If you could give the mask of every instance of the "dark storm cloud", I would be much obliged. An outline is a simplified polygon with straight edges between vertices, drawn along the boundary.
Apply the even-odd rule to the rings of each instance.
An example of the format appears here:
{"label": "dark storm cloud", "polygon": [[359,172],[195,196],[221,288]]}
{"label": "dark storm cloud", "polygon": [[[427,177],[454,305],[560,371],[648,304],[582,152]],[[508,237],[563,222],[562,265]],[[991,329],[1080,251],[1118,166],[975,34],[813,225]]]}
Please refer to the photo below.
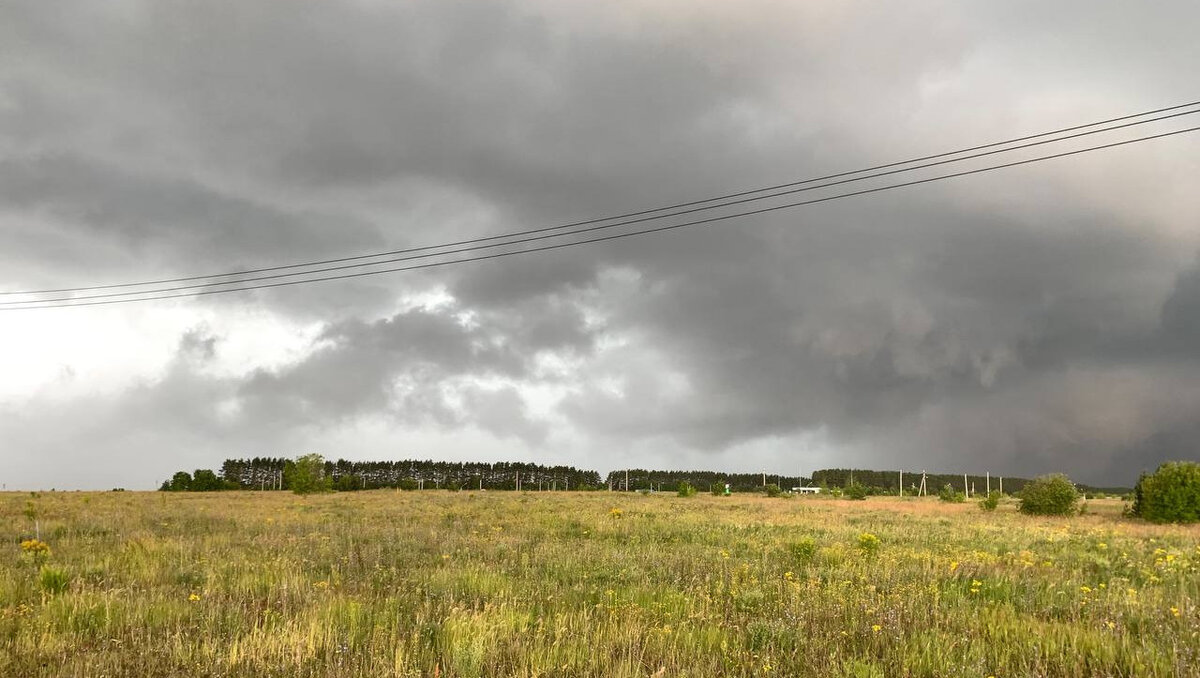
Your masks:
{"label": "dark storm cloud", "polygon": [[[932,152],[1183,100],[1194,85],[1182,64],[1200,60],[1195,4],[1181,2],[1152,13],[1121,3],[917,3],[898,8],[866,3],[713,5],[450,2],[274,4],[243,2],[90,4],[10,3],[0,10],[0,219],[12,245],[0,251],[0,282],[11,288],[213,270],[360,253],[561,223]],[[566,394],[553,411],[585,438],[625,443],[668,438],[729,468],[736,445],[820,430],[833,442],[830,461],[863,466],[921,465],[1025,473],[1062,468],[1096,482],[1128,482],[1138,459],[1196,455],[1196,347],[1200,342],[1200,271],[1196,267],[1195,140],[1178,139],[1144,147],[679,232],[476,265],[224,298],[217,309],[247,308],[324,324],[310,352],[288,363],[219,378],[204,374],[221,345],[192,335],[166,374],[112,398],[91,420],[90,435],[148,449],[171,435],[212,450],[211,440],[280,444],[313,427],[338,428],[374,416],[405,426],[478,427],[500,438],[544,442],[562,425],[530,416],[521,389],[551,386]],[[33,397],[10,408],[9,436],[34,450],[49,405]],[[450,301],[412,310],[408,298],[432,289]],[[144,433],[133,441],[120,425],[135,419]],[[577,462],[605,469],[602,457]]]}

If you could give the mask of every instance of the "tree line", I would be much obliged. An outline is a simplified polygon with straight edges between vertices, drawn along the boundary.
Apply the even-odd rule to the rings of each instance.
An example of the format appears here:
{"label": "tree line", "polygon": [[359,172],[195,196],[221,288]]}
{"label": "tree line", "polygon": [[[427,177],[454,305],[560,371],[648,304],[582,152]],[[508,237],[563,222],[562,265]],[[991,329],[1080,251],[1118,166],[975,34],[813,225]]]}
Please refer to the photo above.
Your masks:
{"label": "tree line", "polygon": [[[561,465],[553,466],[515,462],[453,462],[411,459],[392,461],[354,461],[339,459],[335,461],[321,460],[319,475],[328,481],[332,490],[354,490],[388,488],[409,489],[468,489],[513,490],[518,488],[529,490],[595,490],[601,487],[599,472]],[[227,489],[268,490],[290,490],[296,476],[296,460],[279,457],[256,457],[247,459],[225,459],[218,474],[210,470],[198,469],[193,475],[181,470],[159,488],[165,491],[207,491]]]}
{"label": "tree line", "polygon": [[[900,471],[882,471],[862,469],[823,469],[814,471],[812,481],[815,485],[827,488],[844,488],[853,483],[864,486],[871,495],[899,495]],[[964,474],[924,473],[926,494],[935,495],[947,485],[958,492],[983,495],[989,487],[993,491],[1001,489],[1001,481],[1005,494],[1014,494],[1021,491],[1032,480],[1025,478],[992,476],[968,474],[964,485]],[[904,470],[903,475],[904,491],[906,495],[918,493],[923,472]],[[1130,488],[1112,487],[1096,487],[1078,484],[1077,488],[1087,493],[1123,494],[1129,492]]]}
{"label": "tree line", "polygon": [[808,479],[797,476],[782,476],[773,474],[753,473],[729,473],[714,471],[695,470],[689,471],[672,471],[637,469],[611,471],[605,481],[607,486],[614,490],[675,490],[682,482],[704,491],[715,488],[722,488],[728,483],[732,492],[762,492],[767,485],[772,484],[785,489],[805,485]]}
{"label": "tree line", "polygon": [[[683,483],[702,490],[723,489],[727,483],[733,492],[763,492],[771,484],[785,490],[793,487],[814,485],[829,489],[860,485],[871,495],[899,494],[900,472],[862,469],[823,469],[815,471],[811,478],[755,473],[731,473],[703,470],[678,471],[635,469],[612,471],[602,480],[599,472],[568,466],[550,466],[517,462],[455,462],[411,459],[391,461],[327,461],[316,456],[316,474],[333,489],[342,491],[385,488],[412,489],[473,489],[506,490],[525,490],[673,490]],[[211,491],[231,489],[270,490],[291,490],[297,461],[282,457],[226,458],[218,473],[208,469],[177,472],[159,488],[165,491]],[[956,491],[965,491],[963,474],[925,474],[926,494],[936,494],[948,485]],[[967,474],[966,483],[972,495],[985,492],[989,485],[987,476]],[[1018,477],[1003,477],[1003,490],[1009,494],[1018,493],[1031,480]],[[916,494],[921,481],[921,472],[904,471],[905,494]],[[1077,486],[1086,493],[1126,493],[1128,488]],[[1001,478],[994,476],[990,478],[990,489],[1000,489]]]}

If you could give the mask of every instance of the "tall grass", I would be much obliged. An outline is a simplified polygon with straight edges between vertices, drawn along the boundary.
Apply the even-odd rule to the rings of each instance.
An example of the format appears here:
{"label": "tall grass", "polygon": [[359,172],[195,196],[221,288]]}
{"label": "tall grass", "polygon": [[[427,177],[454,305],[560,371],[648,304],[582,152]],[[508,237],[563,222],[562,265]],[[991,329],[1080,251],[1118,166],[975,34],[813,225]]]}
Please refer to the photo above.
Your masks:
{"label": "tall grass", "polygon": [[1090,515],[1068,519],[1023,517],[1008,503],[993,512],[930,500],[872,498],[865,502],[585,493],[371,492],[301,497],[279,493],[166,494],[45,493],[36,499],[42,536],[53,550],[43,564],[22,553],[27,495],[0,494],[0,524],[9,526],[0,555],[0,676],[148,675],[295,676],[965,676],[1200,676],[1200,528],[1150,525],[1121,519],[1119,502],[1092,501]]}

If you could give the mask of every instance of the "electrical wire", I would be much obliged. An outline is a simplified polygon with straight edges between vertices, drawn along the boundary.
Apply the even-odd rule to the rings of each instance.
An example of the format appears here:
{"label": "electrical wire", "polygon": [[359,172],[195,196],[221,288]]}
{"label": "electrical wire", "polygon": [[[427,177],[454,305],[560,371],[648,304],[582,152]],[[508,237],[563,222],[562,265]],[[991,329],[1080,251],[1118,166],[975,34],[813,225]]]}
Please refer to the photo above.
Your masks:
{"label": "electrical wire", "polygon": [[[932,160],[1108,124],[1200,105],[1200,100],[1019,137],[860,169],[832,174],[655,208],[557,225],[438,244],[366,254],[220,273],[111,284],[19,291],[0,291],[0,296],[44,294],[94,291],[177,283],[312,267],[442,249],[562,230],[605,222],[642,216],[789,188]],[[1200,112],[1190,111],[1087,133],[1091,134]],[[809,190],[921,168],[914,167],[811,188]],[[349,268],[339,267],[314,271],[301,271],[290,275],[296,276]],[[194,287],[249,282],[244,279],[198,285]],[[384,261],[360,263],[364,266],[392,263],[407,259],[391,259]],[[1048,141],[969,157],[977,157],[1040,144]],[[959,158],[922,166],[927,167],[970,159]],[[680,213],[661,215],[654,218],[666,218],[701,210],[688,210]],[[739,200],[725,205],[713,205],[703,209],[712,209],[748,201]],[[795,192],[788,192],[753,199],[766,199]],[[610,227],[647,221],[639,219]],[[1085,135],[1073,135],[1053,141],[1059,141]],[[144,290],[133,294],[151,293],[157,290]],[[440,252],[429,256],[445,255],[453,252]],[[187,289],[191,286],[170,289]],[[265,277],[252,280],[271,279]]]}
{"label": "electrical wire", "polygon": [[674,217],[805,192],[979,158],[1116,130],[1182,116],[1200,113],[1198,109],[1100,129],[971,155],[820,184],[798,188],[655,216],[651,216],[583,228],[567,232],[545,234],[494,243],[385,259],[379,261],[331,266],[309,270],[224,281],[216,281],[172,287],[30,300],[0,301],[0,307],[26,304],[124,297],[240,284],[376,266],[391,263],[425,259],[570,236]]}
{"label": "electrical wire", "polygon": [[446,261],[433,262],[408,266],[343,274],[309,279],[278,282],[227,289],[217,289],[125,299],[111,299],[78,303],[60,303],[26,302],[40,305],[0,308],[4,311],[124,304],[155,300],[202,296],[347,279],[460,264],[558,249],[674,230],[837,200],[871,194],[1024,165],[1199,131],[1199,126],[1012,162],[862,190],[720,216],[623,233],[613,234],[587,239]]}

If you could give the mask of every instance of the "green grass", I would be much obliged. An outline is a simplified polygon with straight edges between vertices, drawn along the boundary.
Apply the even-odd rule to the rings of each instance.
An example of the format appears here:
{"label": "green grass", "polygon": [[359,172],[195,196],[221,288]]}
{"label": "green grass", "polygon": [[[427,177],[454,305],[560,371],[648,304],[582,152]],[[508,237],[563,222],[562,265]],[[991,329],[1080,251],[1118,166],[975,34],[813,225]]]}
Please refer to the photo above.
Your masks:
{"label": "green grass", "polygon": [[0,548],[0,676],[769,676],[1200,676],[1200,528],[1152,525],[1121,519],[1119,501],[1090,501],[1087,515],[1055,519],[1021,516],[1008,501],[994,513],[934,500],[872,498],[867,501],[586,493],[372,492],[301,497],[282,493],[50,493],[34,498],[49,556],[24,554],[19,543],[33,534],[24,512],[29,494],[0,494],[0,520],[7,543]]}

